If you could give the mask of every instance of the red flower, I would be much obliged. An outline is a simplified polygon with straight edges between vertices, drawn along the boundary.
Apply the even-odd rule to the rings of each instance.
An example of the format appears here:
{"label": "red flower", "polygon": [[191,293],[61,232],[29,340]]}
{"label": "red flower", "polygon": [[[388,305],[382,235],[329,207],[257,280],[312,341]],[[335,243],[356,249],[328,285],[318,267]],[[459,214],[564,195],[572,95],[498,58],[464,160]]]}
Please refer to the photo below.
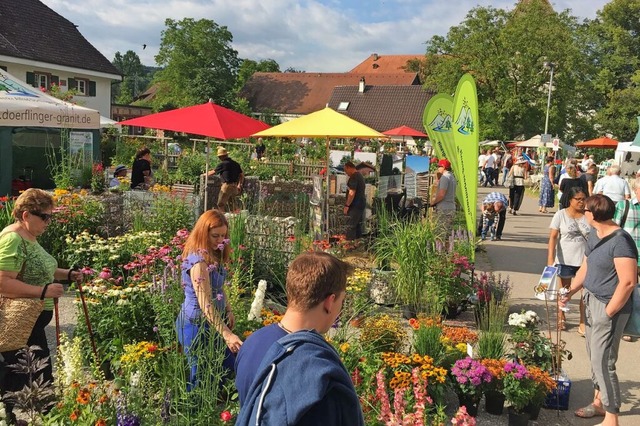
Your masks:
{"label": "red flower", "polygon": [[223,422],[227,422],[231,420],[232,420],[232,415],[229,411],[225,410],[226,411],[221,412],[220,417]]}

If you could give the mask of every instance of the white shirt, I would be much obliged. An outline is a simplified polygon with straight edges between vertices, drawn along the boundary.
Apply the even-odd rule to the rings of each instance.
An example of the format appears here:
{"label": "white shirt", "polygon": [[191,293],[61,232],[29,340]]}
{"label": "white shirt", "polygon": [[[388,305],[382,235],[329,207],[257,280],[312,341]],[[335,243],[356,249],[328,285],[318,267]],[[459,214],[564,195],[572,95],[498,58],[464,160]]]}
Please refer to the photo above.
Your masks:
{"label": "white shirt", "polygon": [[615,203],[624,200],[626,197],[631,195],[630,187],[626,180],[622,179],[619,175],[609,175],[611,176],[606,176],[598,180],[595,185],[593,193],[596,194],[601,193],[607,196]]}
{"label": "white shirt", "polygon": [[494,168],[495,162],[495,157],[492,155],[488,155],[485,162],[485,168]]}
{"label": "white shirt", "polygon": [[484,167],[486,160],[487,156],[483,154],[480,154],[478,158],[478,167],[480,168]]}

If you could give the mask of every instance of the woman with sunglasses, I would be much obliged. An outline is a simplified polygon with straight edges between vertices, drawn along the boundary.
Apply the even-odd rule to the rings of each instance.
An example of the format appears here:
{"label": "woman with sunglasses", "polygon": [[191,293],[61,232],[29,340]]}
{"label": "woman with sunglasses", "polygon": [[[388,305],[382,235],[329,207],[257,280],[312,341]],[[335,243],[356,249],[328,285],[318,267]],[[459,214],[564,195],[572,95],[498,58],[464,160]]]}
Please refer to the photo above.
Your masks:
{"label": "woman with sunglasses", "polygon": [[586,317],[586,347],[591,366],[594,389],[594,397],[592,403],[575,411],[575,416],[582,417],[604,416],[602,426],[617,426],[621,403],[620,387],[615,365],[624,328],[631,314],[633,307],[631,296],[637,281],[637,266],[638,250],[631,236],[614,222],[615,204],[611,199],[604,195],[597,194],[587,198],[585,204],[585,216],[594,229],[590,233],[583,262],[567,294],[563,295],[559,301],[561,307],[565,307],[571,297],[583,288]]}
{"label": "woman with sunglasses", "polygon": [[[186,390],[192,390],[202,378],[197,367],[201,365],[209,367],[200,370],[217,371],[221,376],[233,371],[236,355],[242,344],[241,339],[231,331],[235,324],[235,319],[224,289],[228,275],[226,269],[231,249],[229,245],[229,227],[225,215],[217,210],[208,210],[201,215],[185,243],[182,255],[182,281],[185,294],[185,298],[176,321],[176,327],[179,341],[190,365],[190,378]],[[211,365],[225,369],[212,368]]]}
{"label": "woman with sunglasses", "polygon": [[[45,382],[53,380],[49,349],[45,332],[45,328],[53,317],[53,299],[63,296],[63,287],[60,281],[81,279],[81,272],[58,268],[56,259],[45,251],[36,239],[45,232],[51,220],[54,203],[52,196],[45,191],[32,188],[25,191],[16,199],[12,213],[15,221],[0,232],[0,296],[10,298],[44,298],[44,308],[36,322],[27,343],[28,346],[37,345],[42,349],[35,351],[36,359],[47,359],[46,366],[40,373]],[[28,382],[28,375],[15,373],[6,366],[18,362],[17,351],[2,352],[4,361],[0,363],[0,392],[3,396],[8,391],[21,390]],[[12,402],[4,401],[10,419],[14,419]]]}
{"label": "woman with sunglasses", "polygon": [[[591,228],[584,214],[585,202],[587,196],[585,190],[579,186],[572,186],[563,194],[567,201],[568,205],[555,213],[551,222],[548,246],[548,256],[547,265],[555,265],[558,269],[558,278],[563,288],[569,288],[583,260],[588,237]],[[558,328],[564,330],[566,318],[563,311],[558,311]],[[581,303],[581,313],[578,333],[584,335],[584,307]]]}

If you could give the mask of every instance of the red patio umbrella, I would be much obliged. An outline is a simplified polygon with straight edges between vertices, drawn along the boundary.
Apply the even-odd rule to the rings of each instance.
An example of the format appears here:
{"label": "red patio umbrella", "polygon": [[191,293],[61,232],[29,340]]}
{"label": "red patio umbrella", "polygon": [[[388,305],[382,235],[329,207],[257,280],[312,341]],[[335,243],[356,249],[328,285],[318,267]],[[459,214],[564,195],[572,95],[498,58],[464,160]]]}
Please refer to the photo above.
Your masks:
{"label": "red patio umbrella", "polygon": [[402,126],[395,128],[382,132],[384,134],[388,136],[407,136],[425,138],[429,136],[417,130],[403,124]]}
{"label": "red patio umbrella", "polygon": [[619,141],[606,137],[601,137],[596,139],[580,142],[575,144],[576,147],[585,148],[593,148],[616,149]]}
{"label": "red patio umbrella", "polygon": [[229,139],[247,138],[253,134],[271,127],[260,121],[239,113],[215,104],[210,101],[203,104],[152,114],[119,122],[119,124],[124,125],[158,129],[182,132],[211,137],[224,140]]}
{"label": "red patio umbrella", "polygon": [[[231,139],[247,138],[255,133],[271,127],[260,121],[215,104],[211,100],[203,104],[162,112],[119,122],[120,125],[134,126],[166,130],[182,132],[216,138],[224,140]],[[209,156],[209,142],[207,139],[207,147],[205,171],[205,187],[208,186]],[[205,206],[207,206],[207,197],[208,191],[205,191]]]}
{"label": "red patio umbrella", "polygon": [[390,136],[402,136],[402,145],[404,145],[406,136],[425,138],[429,136],[417,130],[405,125],[403,125],[383,132],[381,132],[385,135]]}

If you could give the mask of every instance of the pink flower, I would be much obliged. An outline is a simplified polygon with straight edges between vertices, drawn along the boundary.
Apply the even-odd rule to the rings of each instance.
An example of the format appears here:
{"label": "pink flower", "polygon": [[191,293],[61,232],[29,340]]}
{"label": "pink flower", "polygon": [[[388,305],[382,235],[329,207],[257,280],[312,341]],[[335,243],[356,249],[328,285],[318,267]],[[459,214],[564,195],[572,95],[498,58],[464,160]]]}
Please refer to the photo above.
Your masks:
{"label": "pink flower", "polygon": [[103,268],[99,275],[99,278],[106,279],[110,279],[112,276],[111,270],[110,269],[105,267],[106,268]]}
{"label": "pink flower", "polygon": [[226,411],[221,412],[220,417],[223,422],[227,422],[231,420],[232,420],[232,415],[229,411],[225,410]]}

